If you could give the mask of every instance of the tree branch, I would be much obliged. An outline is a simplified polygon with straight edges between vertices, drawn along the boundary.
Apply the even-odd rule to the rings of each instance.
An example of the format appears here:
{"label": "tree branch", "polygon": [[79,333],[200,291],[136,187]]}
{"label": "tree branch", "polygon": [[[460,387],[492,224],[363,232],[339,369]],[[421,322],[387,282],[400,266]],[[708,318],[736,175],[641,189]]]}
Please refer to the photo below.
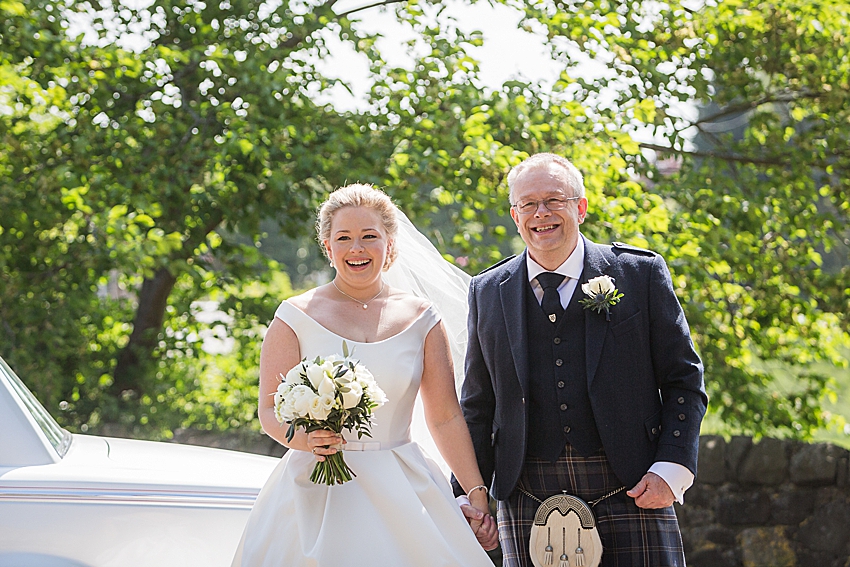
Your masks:
{"label": "tree branch", "polygon": [[792,93],[781,93],[774,95],[766,96],[758,100],[731,105],[723,109],[712,115],[700,119],[692,123],[693,126],[712,122],[730,115],[755,109],[765,104],[776,102],[791,102],[802,99],[811,98],[817,98],[823,95],[823,93]]}
{"label": "tree branch", "polygon": [[394,4],[402,2],[404,0],[383,0],[381,1],[366,5],[338,14],[337,15],[338,18],[348,17],[352,14],[372,8]]}
{"label": "tree branch", "polygon": [[[781,154],[770,157],[759,157],[711,151],[688,151],[650,143],[639,143],[639,147],[665,153],[715,159],[738,163],[747,163],[751,164],[790,167],[794,161],[794,156],[789,154]],[[839,163],[812,160],[809,165],[817,167],[824,168],[831,166],[841,170],[846,169]],[[838,152],[834,152],[836,156],[842,156]]]}

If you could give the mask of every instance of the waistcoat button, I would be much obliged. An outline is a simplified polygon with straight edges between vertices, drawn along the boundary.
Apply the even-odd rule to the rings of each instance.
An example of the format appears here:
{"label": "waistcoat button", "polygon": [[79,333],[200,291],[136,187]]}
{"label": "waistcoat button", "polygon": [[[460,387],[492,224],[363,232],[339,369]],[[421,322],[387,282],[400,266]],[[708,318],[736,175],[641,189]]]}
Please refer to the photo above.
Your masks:
{"label": "waistcoat button", "polygon": [[561,366],[563,365],[563,360],[561,359],[557,359],[555,362],[556,366],[560,367]]}

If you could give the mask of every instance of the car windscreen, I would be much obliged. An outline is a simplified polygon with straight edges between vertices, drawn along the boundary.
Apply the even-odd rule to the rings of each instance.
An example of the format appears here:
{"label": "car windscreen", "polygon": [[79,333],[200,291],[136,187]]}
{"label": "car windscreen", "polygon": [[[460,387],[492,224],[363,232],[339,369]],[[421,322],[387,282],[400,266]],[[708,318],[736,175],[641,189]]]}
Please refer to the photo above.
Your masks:
{"label": "car windscreen", "polygon": [[5,362],[1,357],[0,359],[0,371],[7,377],[12,389],[16,392],[26,408],[60,456],[64,456],[67,451],[71,441],[71,435],[61,427]]}

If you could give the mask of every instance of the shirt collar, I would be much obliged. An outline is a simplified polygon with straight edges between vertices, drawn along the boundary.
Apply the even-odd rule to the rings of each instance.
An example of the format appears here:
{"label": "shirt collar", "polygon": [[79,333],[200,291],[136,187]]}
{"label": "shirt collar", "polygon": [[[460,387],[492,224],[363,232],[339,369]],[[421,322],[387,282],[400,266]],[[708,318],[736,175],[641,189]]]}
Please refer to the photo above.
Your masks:
{"label": "shirt collar", "polygon": [[[552,272],[574,279],[579,279],[583,270],[584,262],[584,249],[585,251],[584,239],[579,235],[576,246],[570,256],[557,268]],[[531,281],[541,273],[550,271],[545,269],[532,259],[530,255],[526,253],[527,268],[529,281]]]}

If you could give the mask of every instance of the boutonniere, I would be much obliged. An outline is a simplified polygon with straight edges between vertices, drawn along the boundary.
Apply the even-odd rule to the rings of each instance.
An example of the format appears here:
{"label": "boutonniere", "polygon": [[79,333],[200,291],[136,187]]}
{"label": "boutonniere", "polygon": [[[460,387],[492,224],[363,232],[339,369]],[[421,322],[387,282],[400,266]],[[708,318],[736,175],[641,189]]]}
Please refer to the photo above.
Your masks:
{"label": "boutonniere", "polygon": [[603,275],[591,279],[586,283],[582,285],[582,290],[588,297],[579,301],[586,309],[590,308],[600,314],[604,310],[606,314],[606,321],[610,321],[610,308],[618,303],[624,294],[618,291],[614,284],[614,279],[607,275]]}

